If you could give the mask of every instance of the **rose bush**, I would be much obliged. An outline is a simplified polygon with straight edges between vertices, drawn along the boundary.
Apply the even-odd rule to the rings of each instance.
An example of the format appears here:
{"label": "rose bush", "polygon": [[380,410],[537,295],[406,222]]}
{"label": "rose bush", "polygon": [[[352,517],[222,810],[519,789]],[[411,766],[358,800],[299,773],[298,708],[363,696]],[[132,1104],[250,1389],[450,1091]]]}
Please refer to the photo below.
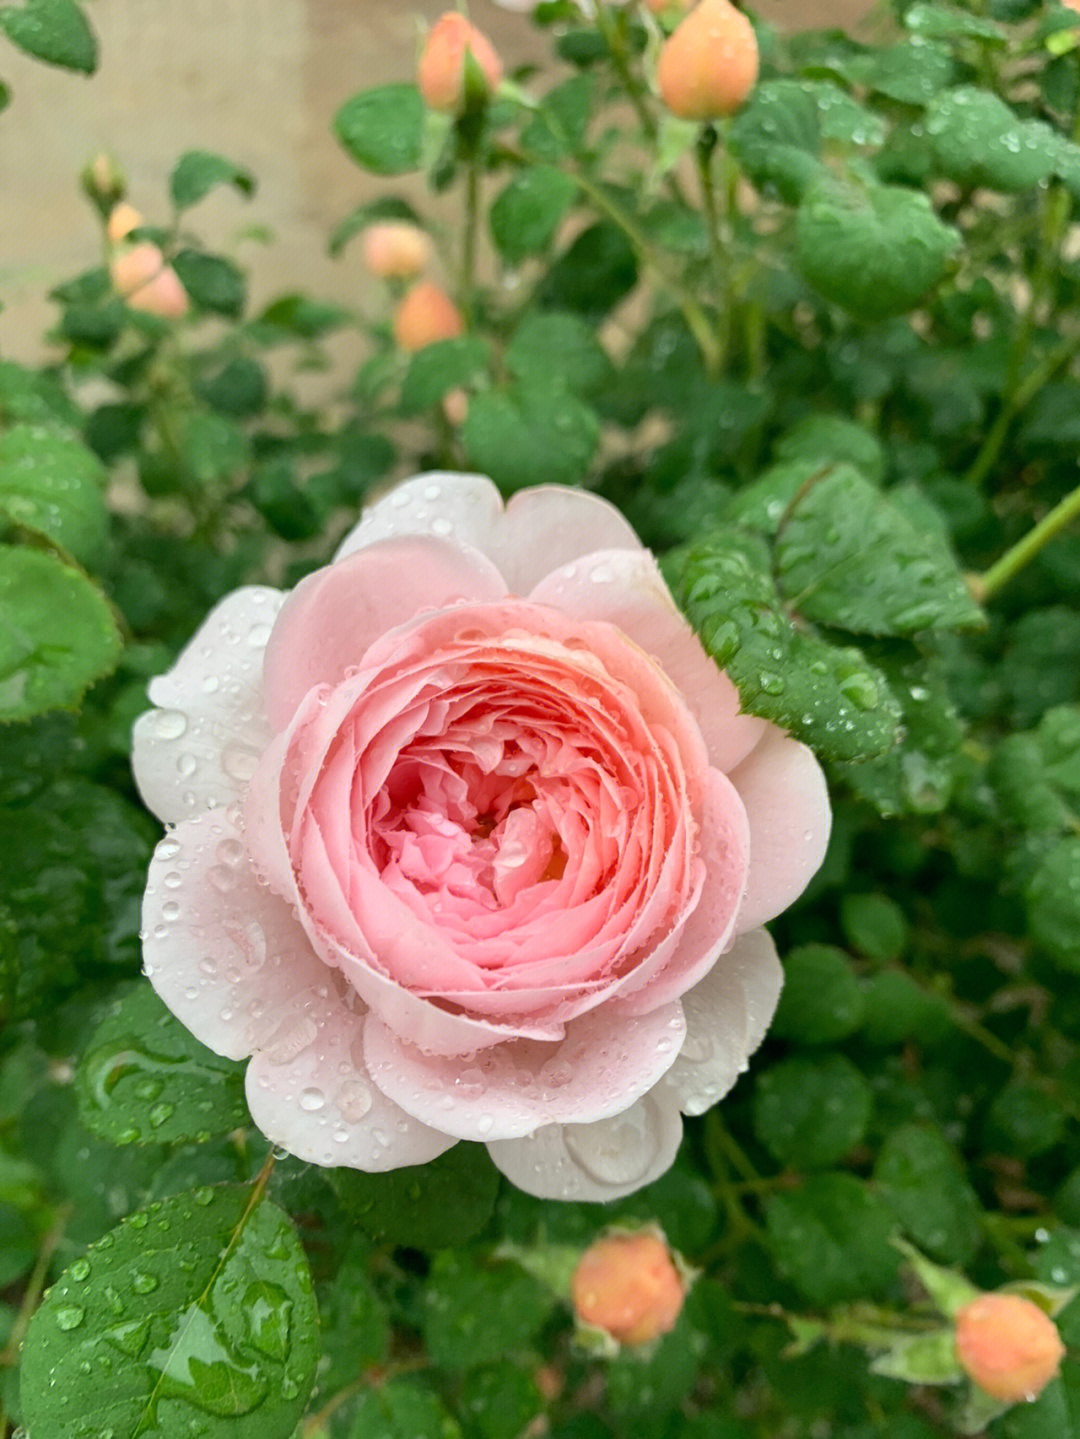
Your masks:
{"label": "rose bush", "polygon": [[150,683],[152,710],[135,725],[133,768],[146,803],[170,828],[152,862],[143,911],[145,969],[160,996],[199,1039],[224,1056],[251,1056],[246,1085],[253,1120],[269,1138],[312,1163],[380,1170],[423,1163],[461,1140],[481,1141],[513,1183],[540,1196],[606,1200],[654,1180],[675,1158],[683,1114],[698,1114],[729,1090],[767,1028],[782,981],[775,948],[762,925],[799,895],[824,855],[830,815],[822,772],[810,751],[764,721],[740,713],[736,689],[708,657],[673,602],[654,560],[615,508],[585,492],[544,486],[519,494],[504,508],[494,485],[478,476],[427,475],[402,485],[369,509],[329,564],[286,595],[262,586],[239,589],[220,603],[168,673]]}

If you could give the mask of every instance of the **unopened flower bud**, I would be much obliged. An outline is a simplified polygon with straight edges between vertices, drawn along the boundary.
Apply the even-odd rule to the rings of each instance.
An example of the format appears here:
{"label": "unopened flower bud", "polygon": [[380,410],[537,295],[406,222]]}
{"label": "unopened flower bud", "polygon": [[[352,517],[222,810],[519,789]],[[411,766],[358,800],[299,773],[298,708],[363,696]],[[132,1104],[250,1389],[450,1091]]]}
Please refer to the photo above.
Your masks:
{"label": "unopened flower bud", "polygon": [[406,221],[383,221],[368,226],[363,232],[361,239],[362,263],[370,273],[380,278],[411,278],[423,271],[433,255],[430,237],[417,226]]}
{"label": "unopened flower bud", "polygon": [[1019,1294],[995,1292],[981,1295],[957,1311],[955,1343],[958,1362],[977,1386],[996,1399],[1009,1403],[1035,1398],[1056,1375],[1065,1349],[1053,1320],[1033,1301]]}
{"label": "unopened flower bud", "polygon": [[646,9],[654,14],[661,15],[667,12],[680,11],[684,12],[690,8],[694,0],[643,0]]}
{"label": "unopened flower bud", "polygon": [[159,247],[148,240],[119,249],[110,261],[109,270],[113,287],[129,307],[165,319],[178,319],[188,312],[189,304],[188,296],[174,269],[167,264]]}
{"label": "unopened flower bud", "polygon": [[104,216],[123,198],[126,188],[125,179],[110,155],[100,152],[82,173],[81,181],[84,191]]}
{"label": "unopened flower bud", "polygon": [[687,1287],[662,1236],[652,1230],[630,1233],[612,1233],[598,1240],[584,1252],[571,1279],[571,1295],[576,1316],[581,1323],[600,1329],[620,1343],[631,1346],[646,1343],[672,1330],[681,1312]]}
{"label": "unopened flower bud", "polygon": [[109,213],[106,225],[106,235],[110,244],[116,245],[134,230],[143,225],[143,217],[139,211],[125,201],[114,206]]}
{"label": "unopened flower bud", "polygon": [[447,12],[438,20],[429,33],[419,61],[418,72],[418,87],[424,100],[431,109],[455,113],[465,108],[467,93],[466,62],[467,55],[471,57],[488,93],[494,91],[502,77],[502,63],[487,37],[458,12]]}
{"label": "unopened flower bud", "polygon": [[454,387],[443,396],[441,404],[444,416],[449,424],[456,429],[462,427],[467,419],[469,408],[469,394],[463,387]]}
{"label": "unopened flower bud", "polygon": [[753,88],[758,75],[759,55],[755,33],[749,20],[727,0],[702,0],[679,24],[661,48],[657,72],[657,86],[662,100],[673,113],[683,119],[705,121],[731,115],[742,105]]}
{"label": "unopened flower bud", "polygon": [[463,316],[454,303],[438,285],[430,281],[421,281],[409,290],[398,309],[393,324],[394,339],[400,348],[407,351],[416,351],[438,341],[454,338],[462,334],[465,328]]}

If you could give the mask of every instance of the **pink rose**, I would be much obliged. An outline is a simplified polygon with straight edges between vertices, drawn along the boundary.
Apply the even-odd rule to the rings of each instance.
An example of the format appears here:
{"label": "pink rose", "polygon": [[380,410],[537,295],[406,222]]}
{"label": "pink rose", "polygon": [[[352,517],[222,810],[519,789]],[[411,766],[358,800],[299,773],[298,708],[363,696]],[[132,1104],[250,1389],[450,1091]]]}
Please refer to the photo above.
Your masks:
{"label": "pink rose", "polygon": [[793,902],[822,861],[830,822],[825,783],[813,754],[777,729],[739,711],[737,695],[677,611],[654,561],[616,510],[587,492],[547,486],[522,492],[505,507],[486,478],[428,474],[404,484],[369,509],[330,564],[286,594],[250,586],[221,601],[169,673],[151,682],[153,709],[135,725],[134,768],[145,802],[171,827],[153,859],[144,907],[146,973],[165,1002],[204,1044],[234,1059],[251,1055],[246,1088],[254,1122],[271,1139],[308,1162],[378,1171],[426,1162],[462,1139],[485,1142],[496,1165],[518,1186],[540,1196],[592,1200],[619,1197],[658,1177],[676,1156],[683,1113],[699,1114],[729,1090],[764,1034],[781,987],[780,963],[763,923]]}

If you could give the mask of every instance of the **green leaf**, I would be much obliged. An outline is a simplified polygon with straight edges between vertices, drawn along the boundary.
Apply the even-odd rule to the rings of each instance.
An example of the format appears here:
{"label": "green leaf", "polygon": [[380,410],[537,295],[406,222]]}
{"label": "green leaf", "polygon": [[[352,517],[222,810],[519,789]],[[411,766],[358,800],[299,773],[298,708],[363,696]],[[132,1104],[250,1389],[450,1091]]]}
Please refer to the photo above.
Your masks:
{"label": "green leaf", "polygon": [[522,1435],[542,1410],[542,1399],[530,1375],[508,1360],[470,1371],[463,1381],[459,1410],[469,1429],[479,1439],[505,1439],[509,1435]]}
{"label": "green leaf", "polygon": [[240,318],[246,299],[246,286],[243,274],[235,264],[223,257],[207,254],[191,249],[179,251],[173,261],[174,269],[193,303],[202,309],[231,318]]}
{"label": "green leaf", "polygon": [[882,482],[887,466],[886,453],[881,440],[868,428],[837,415],[818,413],[808,416],[785,433],[773,447],[778,462],[815,462],[820,465],[850,464],[868,480],[878,486]]}
{"label": "green leaf", "polygon": [[201,485],[212,485],[230,480],[248,467],[251,461],[250,443],[247,436],[239,426],[223,415],[211,413],[196,413],[189,418],[183,429],[180,446],[185,463],[193,479]]}
{"label": "green leaf", "polygon": [[197,1433],[205,1439],[289,1439],[303,1411],[313,1381],[318,1350],[317,1318],[310,1277],[302,1249],[287,1216],[247,1188],[207,1188],[150,1205],[113,1230],[68,1268],[33,1317],[25,1344],[21,1390],[27,1426],[42,1434],[63,1434],[66,1439],[98,1439],[108,1429],[121,1439],[153,1431],[165,1434]]}
{"label": "green leaf", "polygon": [[489,222],[493,240],[502,257],[514,266],[530,256],[542,253],[553,241],[560,225],[577,192],[575,182],[561,171],[544,164],[524,169],[512,178],[495,199],[489,211]]}
{"label": "green leaf", "polygon": [[925,992],[902,970],[884,970],[871,979],[865,990],[865,1019],[862,1036],[872,1045],[891,1047],[911,1038],[927,1044],[940,1041],[953,1031],[954,1023],[947,1000],[942,996]]}
{"label": "green leaf", "polygon": [[218,154],[199,150],[186,152],[176,164],[170,178],[170,190],[174,204],[181,210],[192,206],[221,184],[230,184],[246,196],[253,195],[256,181],[249,171]]}
{"label": "green leaf", "polygon": [[780,588],[798,612],[817,621],[859,633],[879,635],[904,635],[935,628],[977,625],[984,620],[941,534],[918,529],[897,507],[863,478],[845,467],[823,475],[794,503],[777,540],[777,570]]}
{"label": "green leaf", "polygon": [[843,777],[856,794],[870,802],[882,816],[936,813],[947,807],[967,760],[961,748],[966,733],[950,697],[928,663],[920,657],[899,666],[891,662],[885,667],[894,693],[901,702],[905,742],[884,755],[843,768]]}
{"label": "green leaf", "polygon": [[814,1306],[828,1306],[848,1300],[872,1298],[883,1294],[895,1279],[900,1258],[889,1242],[894,1220],[863,1182],[846,1173],[815,1174],[795,1192],[774,1194],[766,1204],[766,1228],[781,1271]]}
{"label": "green leaf", "polygon": [[843,61],[839,67],[847,79],[906,105],[925,106],[941,93],[954,77],[956,68],[950,48],[945,45],[921,38],[891,46],[871,47]]}
{"label": "green leaf", "polygon": [[866,1002],[849,957],[842,949],[826,944],[808,944],[791,951],[784,959],[784,986],[772,1026],[772,1034],[807,1044],[827,1044],[846,1037],[861,1026]]}
{"label": "green leaf", "polygon": [[730,123],[727,134],[730,151],[746,175],[760,188],[774,188],[787,203],[795,204],[823,170],[818,157],[822,147],[822,131],[818,103],[811,85],[791,79],[765,80],[756,86],[748,102]]}
{"label": "green leaf", "polygon": [[600,222],[585,230],[558,256],[537,288],[535,300],[542,309],[576,312],[591,321],[598,321],[633,290],[638,280],[638,261],[635,251],[621,229],[609,222]]}
{"label": "green leaf", "polygon": [[364,1368],[385,1361],[389,1350],[390,1328],[385,1308],[372,1283],[366,1247],[354,1239],[332,1279],[318,1288],[318,1302],[322,1347],[321,1390],[331,1394],[351,1383]]}
{"label": "green leaf", "polygon": [[934,40],[951,40],[971,37],[997,46],[1007,43],[1008,33],[1001,25],[992,20],[941,3],[926,3],[920,0],[903,14],[903,26],[913,33]]}
{"label": "green leaf", "polygon": [[461,1429],[437,1396],[418,1379],[396,1378],[360,1393],[347,1434],[347,1439],[461,1439]]}
{"label": "green leaf", "polygon": [[506,348],[504,359],[508,370],[524,383],[551,383],[554,376],[572,394],[589,395],[611,381],[614,372],[611,360],[590,326],[576,314],[528,313],[522,320]]}
{"label": "green leaf", "polygon": [[872,1093],[866,1080],[847,1058],[837,1054],[786,1059],[758,1076],[754,1097],[754,1126],[757,1137],[780,1163],[802,1169],[828,1168],[844,1157],[864,1137],[873,1107]]}
{"label": "green leaf", "polygon": [[198,377],[194,383],[195,392],[220,414],[239,419],[257,414],[265,407],[269,393],[269,380],[265,369],[257,361],[245,356],[235,356],[223,364]]}
{"label": "green leaf", "polygon": [[423,1334],[434,1363],[449,1370],[465,1370],[481,1364],[492,1364],[527,1346],[545,1322],[556,1300],[548,1288],[512,1262],[486,1264],[456,1250],[446,1250],[436,1255],[424,1292]]}
{"label": "green leaf", "polygon": [[478,336],[461,336],[453,339],[437,341],[425,346],[412,356],[402,385],[400,408],[404,414],[416,414],[435,406],[451,389],[473,385],[487,375],[490,358],[489,342]]}
{"label": "green leaf", "polygon": [[44,535],[83,562],[100,559],[108,530],[103,496],[106,474],[96,456],[79,442],[40,426],[16,425],[0,435],[0,517]]}
{"label": "green leaf", "polygon": [[825,298],[865,320],[877,320],[910,310],[942,279],[961,244],[960,232],[938,219],[926,195],[900,186],[870,185],[858,187],[829,175],[821,177],[803,196],[796,217],[796,247],[799,266],[804,276]]}
{"label": "green leaf", "polygon": [[1064,968],[1073,973],[1080,973],[1080,837],[1070,836],[1060,840],[1044,855],[1028,883],[1025,894],[1032,938]]}
{"label": "green leaf", "polygon": [[452,1243],[462,1244],[482,1231],[490,1220],[499,1186],[499,1175],[481,1145],[459,1144],[424,1166],[401,1168],[377,1175],[349,1169],[333,1170],[331,1180],[345,1210],[372,1238],[418,1249],[436,1249]]}
{"label": "green leaf", "polygon": [[106,1018],[93,1033],[77,1069],[76,1088],[82,1120],[92,1132],[117,1144],[200,1142],[248,1124],[241,1065],[222,1058],[202,1046],[162,1003],[148,984],[140,984],[115,1000]]}
{"label": "green leaf", "polygon": [[0,420],[13,426],[20,423],[43,424],[55,422],[72,430],[78,429],[81,419],[81,412],[68,395],[60,381],[52,373],[28,368],[9,360],[0,360]]}
{"label": "green leaf", "polygon": [[1039,185],[1054,172],[1060,143],[1054,131],[1042,121],[1021,120],[1004,102],[990,92],[971,86],[961,86],[940,94],[928,108],[924,126],[942,173],[963,186],[980,186],[1007,192],[1021,191]]}
{"label": "green leaf", "polygon": [[828,759],[856,759],[888,750],[896,740],[899,711],[883,675],[856,649],[835,647],[802,630],[795,630],[786,616],[770,574],[768,549],[761,541],[732,529],[717,529],[709,539],[682,552],[668,568],[675,595],[705,647],[738,688],[743,709],[780,725]]}
{"label": "green leaf", "polygon": [[1075,825],[1080,812],[1080,707],[1065,705],[1048,710],[1035,733],[1007,734],[991,757],[987,775],[995,789],[1004,815],[1013,824],[1036,833],[1062,830]]}
{"label": "green leaf", "polygon": [[915,1244],[939,1261],[964,1266],[970,1261],[979,1243],[978,1217],[979,1203],[953,1150],[938,1130],[909,1123],[893,1131],[884,1141],[873,1175],[885,1204]]}
{"label": "green leaf", "polygon": [[121,640],[113,614],[105,598],[84,574],[48,552],[0,544],[0,721],[23,720],[47,711],[76,705],[89,685],[111,671],[120,656]]}
{"label": "green leaf", "polygon": [[847,893],[841,899],[840,922],[846,941],[857,951],[880,962],[899,959],[908,945],[909,929],[904,915],[898,904],[887,895]]}
{"label": "green leaf", "polygon": [[1055,1098],[1033,1083],[1019,1079],[1008,1082],[995,1096],[987,1116],[985,1142],[989,1151],[1030,1160],[1056,1147],[1064,1137],[1067,1120],[1066,1112]]}
{"label": "green leaf", "polygon": [[580,150],[584,142],[592,110],[596,82],[589,75],[577,75],[553,88],[544,97],[538,110],[522,132],[521,143],[526,152],[544,161],[555,161]]}
{"label": "green leaf", "polygon": [[584,480],[599,443],[600,427],[595,412],[575,396],[560,387],[535,383],[522,383],[503,391],[487,391],[473,397],[461,436],[470,462],[508,492],[542,483],[574,485]]}
{"label": "green leaf", "polygon": [[89,74],[95,70],[97,62],[97,45],[95,37],[81,8],[72,0],[26,0],[20,8],[11,5],[0,7],[0,28],[14,44],[27,53],[50,64]]}
{"label": "green leaf", "polygon": [[369,88],[350,98],[336,112],[333,123],[334,132],[348,154],[363,167],[378,175],[394,175],[418,169],[423,151],[425,108],[415,85],[398,83]]}
{"label": "green leaf", "polygon": [[655,1345],[638,1349],[627,1347],[617,1353],[607,1366],[607,1402],[614,1414],[634,1418],[633,1434],[656,1432],[646,1426],[659,1415],[668,1415],[689,1398],[697,1383],[706,1341],[690,1324],[685,1309],[674,1330],[663,1336]]}

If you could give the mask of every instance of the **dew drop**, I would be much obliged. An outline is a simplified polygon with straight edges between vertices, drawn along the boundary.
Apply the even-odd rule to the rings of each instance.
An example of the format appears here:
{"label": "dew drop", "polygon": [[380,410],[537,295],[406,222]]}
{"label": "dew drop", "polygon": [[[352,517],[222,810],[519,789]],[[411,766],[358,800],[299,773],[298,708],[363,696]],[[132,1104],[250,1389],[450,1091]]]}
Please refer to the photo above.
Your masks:
{"label": "dew drop", "polygon": [[153,727],[156,737],[166,741],[174,741],[180,739],[188,731],[188,717],[177,709],[159,710],[154,718]]}
{"label": "dew drop", "polygon": [[83,1323],[85,1316],[85,1309],[77,1305],[60,1306],[56,1311],[55,1318],[58,1329],[67,1332],[76,1329]]}
{"label": "dew drop", "polygon": [[325,1106],[325,1095],[321,1089],[314,1087],[302,1089],[298,1097],[298,1103],[301,1109],[307,1112],[317,1112]]}
{"label": "dew drop", "polygon": [[[335,1104],[343,1119],[350,1123],[359,1123],[370,1111],[373,1101],[372,1094],[369,1086],[361,1080],[353,1078],[344,1082],[338,1089],[335,1095]],[[336,1132],[335,1138],[339,1137]]]}

